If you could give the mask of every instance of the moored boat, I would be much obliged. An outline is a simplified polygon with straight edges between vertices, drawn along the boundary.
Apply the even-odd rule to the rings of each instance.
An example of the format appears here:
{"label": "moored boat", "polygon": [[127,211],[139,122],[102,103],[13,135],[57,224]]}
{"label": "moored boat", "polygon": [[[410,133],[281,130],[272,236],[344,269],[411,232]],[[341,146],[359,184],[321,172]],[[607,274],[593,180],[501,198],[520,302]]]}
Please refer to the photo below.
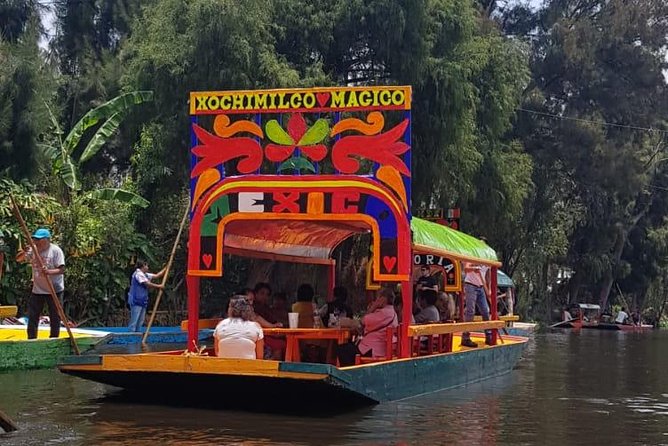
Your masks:
{"label": "moored boat", "polygon": [[[38,327],[38,338],[33,340],[27,340],[26,325],[0,325],[0,371],[20,369],[48,368],[53,367],[62,359],[72,353],[71,344],[66,331],[61,329],[60,338],[49,338],[50,328],[42,326]],[[108,339],[108,333],[97,331],[73,328],[72,331],[80,350],[84,351]]]}
{"label": "moored boat", "polygon": [[[507,323],[498,319],[496,298],[498,261],[495,252],[483,242],[450,228],[411,216],[410,87],[348,87],[311,89],[191,93],[190,106],[192,121],[191,221],[189,229],[187,285],[188,299],[188,351],[124,355],[95,355],[70,357],[59,366],[62,372],[160,398],[167,390],[176,403],[185,398],[243,406],[248,400],[294,402],[304,406],[366,404],[394,400],[483,380],[510,372],[519,359],[528,339],[498,333]],[[286,337],[285,360],[219,358],[199,342],[201,330],[213,328],[220,320],[199,320],[200,278],[222,276],[225,254],[318,265],[328,268],[328,293],[336,284],[334,249],[347,239],[360,234],[372,235],[368,289],[379,288],[381,283],[400,285],[403,323],[385,329],[385,356],[357,357],[355,366],[341,367],[335,357],[327,363],[302,362],[299,342],[312,339],[341,344],[351,341],[351,331],[344,328],[265,328],[265,334]],[[462,261],[490,266],[491,321],[411,325],[413,302],[413,276],[426,264],[441,276],[441,290],[462,293]],[[461,332],[473,332],[478,348],[460,347]]]}

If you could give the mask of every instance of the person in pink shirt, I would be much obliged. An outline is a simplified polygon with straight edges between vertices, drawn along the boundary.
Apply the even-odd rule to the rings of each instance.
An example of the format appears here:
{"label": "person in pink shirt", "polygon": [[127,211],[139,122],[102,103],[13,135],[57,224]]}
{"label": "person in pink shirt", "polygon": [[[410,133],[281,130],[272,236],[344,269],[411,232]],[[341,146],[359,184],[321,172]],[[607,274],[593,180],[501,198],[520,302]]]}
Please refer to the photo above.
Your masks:
{"label": "person in pink shirt", "polygon": [[362,338],[358,345],[350,344],[339,346],[339,362],[341,366],[346,366],[354,364],[356,354],[368,357],[382,357],[386,356],[386,327],[398,327],[398,318],[393,305],[395,297],[394,292],[388,288],[383,288],[376,296],[373,301],[369,304],[366,315],[362,318],[363,334]]}

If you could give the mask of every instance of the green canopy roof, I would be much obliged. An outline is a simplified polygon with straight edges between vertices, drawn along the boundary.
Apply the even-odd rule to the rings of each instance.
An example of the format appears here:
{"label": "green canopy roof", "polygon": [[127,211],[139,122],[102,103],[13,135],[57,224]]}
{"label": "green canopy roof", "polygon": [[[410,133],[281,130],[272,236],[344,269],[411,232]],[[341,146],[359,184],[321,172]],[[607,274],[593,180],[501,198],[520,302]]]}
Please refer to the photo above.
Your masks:
{"label": "green canopy roof", "polygon": [[428,250],[432,249],[436,252],[444,252],[460,258],[482,261],[486,263],[492,262],[498,263],[496,252],[484,242],[464,233],[458,231],[443,225],[427,221],[416,217],[412,217],[411,222],[411,227],[413,234],[413,243],[416,247]]}

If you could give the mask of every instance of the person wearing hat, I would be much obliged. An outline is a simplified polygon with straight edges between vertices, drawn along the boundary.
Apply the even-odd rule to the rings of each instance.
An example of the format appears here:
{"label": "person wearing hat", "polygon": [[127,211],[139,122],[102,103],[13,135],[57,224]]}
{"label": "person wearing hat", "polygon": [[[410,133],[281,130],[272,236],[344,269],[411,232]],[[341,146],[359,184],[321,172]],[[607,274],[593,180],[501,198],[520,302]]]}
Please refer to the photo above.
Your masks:
{"label": "person wearing hat", "polygon": [[52,285],[62,306],[63,301],[65,258],[63,252],[60,247],[51,242],[51,232],[45,228],[39,228],[33,233],[32,238],[42,260],[44,264],[44,269],[40,268],[39,263],[30,248],[17,254],[16,260],[20,262],[31,262],[33,287],[28,306],[28,322],[27,331],[28,339],[36,339],[39,319],[46,302],[48,307],[50,326],[50,337],[55,339],[59,336],[61,320],[55,304],[51,298],[48,280]]}

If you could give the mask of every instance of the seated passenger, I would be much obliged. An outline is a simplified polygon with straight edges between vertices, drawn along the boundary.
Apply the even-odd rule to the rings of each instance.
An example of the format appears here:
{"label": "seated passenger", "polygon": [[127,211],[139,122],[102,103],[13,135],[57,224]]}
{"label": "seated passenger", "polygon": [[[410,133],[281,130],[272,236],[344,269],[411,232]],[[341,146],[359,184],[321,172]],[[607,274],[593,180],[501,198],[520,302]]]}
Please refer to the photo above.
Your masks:
{"label": "seated passenger", "polygon": [[353,318],[353,312],[350,306],[346,303],[348,295],[346,288],[338,286],[333,289],[332,296],[327,303],[324,310],[321,314],[324,327],[329,327],[329,322],[332,314],[336,320],[338,320],[343,317],[349,318]]}
{"label": "seated passenger", "polygon": [[312,286],[308,284],[301,284],[297,291],[297,301],[292,306],[292,312],[299,314],[298,324],[298,328],[314,328],[314,314],[317,310],[316,306],[313,300],[315,292]]}
{"label": "seated passenger", "polygon": [[418,302],[421,310],[415,317],[415,323],[419,324],[436,323],[440,322],[440,315],[435,305],[438,298],[436,291],[429,289],[424,289],[419,292]]}
{"label": "seated passenger", "polygon": [[565,322],[570,321],[574,319],[567,307],[564,307],[562,311],[562,321]]}
{"label": "seated passenger", "polygon": [[620,311],[617,314],[617,316],[615,320],[615,323],[620,324],[626,324],[628,323],[629,315],[625,312],[625,308],[623,306]]}
{"label": "seated passenger", "polygon": [[254,315],[254,321],[258,323],[261,327],[266,328],[281,328],[283,324],[277,323],[273,323],[265,319],[262,315],[255,313],[255,304],[256,296],[255,291],[249,288],[245,288],[239,295],[245,295],[249,303],[253,309]]}
{"label": "seated passenger", "polygon": [[217,357],[226,358],[252,359],[263,358],[264,350],[263,331],[259,324],[253,320],[254,316],[253,310],[245,295],[236,295],[230,301],[228,309],[228,317],[220,322],[217,326],[214,332],[214,349]]}
{"label": "seated passenger", "polygon": [[272,309],[273,318],[277,323],[281,323],[284,327],[289,327],[288,314],[289,312],[288,307],[288,301],[287,294],[283,292],[274,293],[272,305],[271,309]]}
{"label": "seated passenger", "polygon": [[353,365],[357,354],[367,357],[384,357],[387,355],[386,346],[386,328],[391,327],[393,328],[398,326],[398,318],[393,305],[395,296],[393,291],[388,288],[383,288],[376,296],[372,302],[368,306],[367,313],[362,319],[363,334],[361,340],[358,345],[351,343],[338,346],[339,363],[343,366]]}
{"label": "seated passenger", "polygon": [[452,295],[444,292],[440,292],[436,303],[436,307],[439,312],[441,322],[445,322],[454,321],[456,313],[455,303]]}

